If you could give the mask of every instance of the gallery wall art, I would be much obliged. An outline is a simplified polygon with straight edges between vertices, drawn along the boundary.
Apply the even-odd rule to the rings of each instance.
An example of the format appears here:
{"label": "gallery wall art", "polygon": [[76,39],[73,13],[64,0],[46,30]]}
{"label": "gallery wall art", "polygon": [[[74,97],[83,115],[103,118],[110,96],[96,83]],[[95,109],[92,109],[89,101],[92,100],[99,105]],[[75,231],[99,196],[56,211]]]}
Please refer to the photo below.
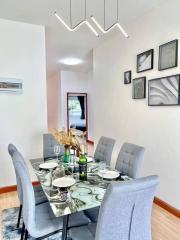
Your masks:
{"label": "gallery wall art", "polygon": [[124,84],[130,84],[131,82],[131,71],[128,71],[124,72]]}
{"label": "gallery wall art", "polygon": [[151,80],[149,80],[148,85],[148,102],[149,106],[163,106],[178,105],[180,104],[179,95],[180,76],[179,74],[177,75],[169,76],[155,79]]}
{"label": "gallery wall art", "polygon": [[155,50],[151,49],[147,51],[137,55],[137,73],[143,72],[148,70],[153,69],[154,52],[154,51]]}
{"label": "gallery wall art", "polygon": [[159,70],[163,70],[171,68],[176,67],[178,63],[178,40],[174,40],[172,41],[167,43],[160,46],[159,47]]}
{"label": "gallery wall art", "polygon": [[[148,81],[148,106],[169,106],[180,105],[180,74],[169,76],[157,78]],[[176,39],[159,46],[159,50],[158,69],[160,71],[176,67],[178,66],[178,40]],[[137,74],[154,68],[154,48],[137,55]],[[144,76],[133,79],[132,84],[132,99],[142,99],[146,98],[146,77]],[[127,70],[124,74],[124,84],[130,84],[132,77],[132,72]]]}
{"label": "gallery wall art", "polygon": [[146,97],[146,77],[138,77],[140,78],[133,79],[132,94],[132,98],[135,99],[142,99]]}

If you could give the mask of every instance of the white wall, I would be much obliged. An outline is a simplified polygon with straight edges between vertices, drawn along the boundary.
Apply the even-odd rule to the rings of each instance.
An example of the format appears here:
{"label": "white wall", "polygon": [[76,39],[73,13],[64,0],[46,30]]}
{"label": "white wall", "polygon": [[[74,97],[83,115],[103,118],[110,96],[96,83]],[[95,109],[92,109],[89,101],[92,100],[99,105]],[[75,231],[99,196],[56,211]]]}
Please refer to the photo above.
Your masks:
{"label": "white wall", "polygon": [[88,140],[93,141],[94,141],[94,110],[93,105],[94,97],[93,93],[94,95],[93,82],[93,73],[92,71],[88,73],[88,91],[87,89],[88,95]]}
{"label": "white wall", "polygon": [[[88,93],[88,115],[89,137],[93,137],[93,123],[89,123],[93,120],[92,97],[91,91],[92,87],[92,73],[75,72],[67,71],[61,71],[61,88],[60,92],[61,96],[61,110],[60,108],[61,116],[61,126],[63,127],[67,127],[67,92],[72,92],[76,93],[81,92]],[[92,141],[93,139],[88,138]]]}
{"label": "white wall", "polygon": [[[130,35],[130,39],[124,39],[121,33],[114,38],[104,43],[94,50],[94,108],[94,133],[96,142],[101,135],[105,135],[117,139],[117,143],[114,150],[113,157],[113,163],[115,163],[118,152],[123,142],[127,141],[141,145],[146,148],[145,158],[141,175],[160,174],[160,183],[156,195],[160,198],[177,208],[180,209],[180,190],[179,186],[180,180],[180,106],[168,107],[148,107],[147,99],[143,100],[132,100],[132,85],[123,85],[123,73],[128,70],[132,70],[133,78],[140,76],[146,76],[148,80],[153,78],[180,73],[180,66],[170,70],[158,71],[158,46],[171,40],[176,39],[180,39],[180,19],[179,14],[180,4],[180,0],[173,0],[169,1],[164,1],[164,3],[150,13],[131,25],[127,29]],[[155,49],[155,55],[154,70],[148,71],[141,74],[136,74],[136,55],[151,48]]]}
{"label": "white wall", "polygon": [[3,20],[0,19],[0,30],[1,34],[0,41],[0,77],[18,78],[23,79],[23,87],[24,89],[22,94],[5,94],[0,93],[0,186],[6,186],[15,184],[15,177],[12,162],[7,151],[7,147],[10,142],[14,143],[24,155],[27,162],[31,158],[42,156],[42,133],[47,131],[46,81],[45,62],[45,36],[44,27],[21,23]]}
{"label": "white wall", "polygon": [[47,78],[47,104],[48,122],[48,127],[49,131],[51,131],[55,128],[57,129],[61,126],[60,117],[60,111],[61,107],[60,102],[61,102],[60,93],[60,85],[61,83],[60,78],[60,74],[61,73],[57,72],[52,75],[52,76]]}

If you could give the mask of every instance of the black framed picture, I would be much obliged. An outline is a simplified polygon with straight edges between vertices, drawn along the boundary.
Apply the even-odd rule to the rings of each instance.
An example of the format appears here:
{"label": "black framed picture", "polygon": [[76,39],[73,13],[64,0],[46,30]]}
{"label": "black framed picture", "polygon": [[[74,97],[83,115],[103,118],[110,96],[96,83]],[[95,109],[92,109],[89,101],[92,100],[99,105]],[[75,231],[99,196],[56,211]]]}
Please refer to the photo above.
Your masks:
{"label": "black framed picture", "polygon": [[11,78],[0,78],[0,93],[3,92],[1,93],[7,92],[11,92],[22,93],[23,91],[23,84],[21,79]]}
{"label": "black framed picture", "polygon": [[177,39],[167,43],[160,46],[159,47],[159,59],[158,68],[160,71],[163,70],[175,67],[177,67],[178,63],[178,41]]}
{"label": "black framed picture", "polygon": [[132,98],[135,99],[142,99],[146,98],[146,77],[138,77],[140,78],[133,79],[132,94]]}
{"label": "black framed picture", "polygon": [[130,84],[131,82],[131,71],[128,71],[124,72],[124,84]]}
{"label": "black framed picture", "polygon": [[178,74],[179,75],[168,76],[150,80],[148,82],[148,105],[151,106],[168,106],[179,105],[180,103],[180,75]]}
{"label": "black framed picture", "polygon": [[149,70],[153,69],[154,55],[154,51],[155,50],[151,49],[147,51],[137,55],[137,73],[143,72]]}

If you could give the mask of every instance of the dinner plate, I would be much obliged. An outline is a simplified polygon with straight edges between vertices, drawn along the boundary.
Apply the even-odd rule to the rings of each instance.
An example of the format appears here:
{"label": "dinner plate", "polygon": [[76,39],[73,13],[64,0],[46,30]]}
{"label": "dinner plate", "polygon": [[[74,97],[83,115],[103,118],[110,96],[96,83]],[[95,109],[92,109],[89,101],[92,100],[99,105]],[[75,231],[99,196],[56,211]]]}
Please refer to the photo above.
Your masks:
{"label": "dinner plate", "polygon": [[[87,164],[88,163],[94,162],[94,158],[89,156],[86,156],[87,160]],[[79,157],[75,157],[75,161],[78,162],[79,162]]]}
{"label": "dinner plate", "polygon": [[119,172],[111,170],[100,170],[98,173],[99,176],[106,179],[114,179],[118,178],[120,174],[119,173]]}
{"label": "dinner plate", "polygon": [[131,178],[126,175],[120,177],[125,181],[132,180],[132,178]]}
{"label": "dinner plate", "polygon": [[75,179],[68,177],[61,177],[63,178],[58,178],[53,181],[52,184],[54,186],[60,188],[65,188],[70,187],[76,183]]}
{"label": "dinner plate", "polygon": [[47,162],[40,164],[39,167],[41,169],[49,170],[47,169],[51,170],[49,169],[54,169],[59,165],[57,163],[53,162]]}
{"label": "dinner plate", "polygon": [[94,160],[94,158],[89,156],[87,156],[87,163],[93,162]]}

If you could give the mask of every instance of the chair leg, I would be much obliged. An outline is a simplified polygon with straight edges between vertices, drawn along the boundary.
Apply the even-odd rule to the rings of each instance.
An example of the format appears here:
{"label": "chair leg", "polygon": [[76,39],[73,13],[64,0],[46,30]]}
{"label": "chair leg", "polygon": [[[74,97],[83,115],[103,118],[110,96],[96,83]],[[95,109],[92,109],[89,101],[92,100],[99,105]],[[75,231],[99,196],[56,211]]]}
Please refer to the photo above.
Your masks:
{"label": "chair leg", "polygon": [[17,224],[17,228],[19,228],[21,216],[22,210],[22,203],[19,208],[19,211]]}
{"label": "chair leg", "polygon": [[65,215],[64,217],[63,215],[63,223],[62,236],[62,240],[67,240],[68,227],[69,215]]}
{"label": "chair leg", "polygon": [[24,236],[25,228],[24,222],[23,225],[21,232],[21,236],[20,240],[23,240]]}
{"label": "chair leg", "polygon": [[24,240],[27,240],[28,236],[28,232],[26,228],[25,235],[25,236]]}

